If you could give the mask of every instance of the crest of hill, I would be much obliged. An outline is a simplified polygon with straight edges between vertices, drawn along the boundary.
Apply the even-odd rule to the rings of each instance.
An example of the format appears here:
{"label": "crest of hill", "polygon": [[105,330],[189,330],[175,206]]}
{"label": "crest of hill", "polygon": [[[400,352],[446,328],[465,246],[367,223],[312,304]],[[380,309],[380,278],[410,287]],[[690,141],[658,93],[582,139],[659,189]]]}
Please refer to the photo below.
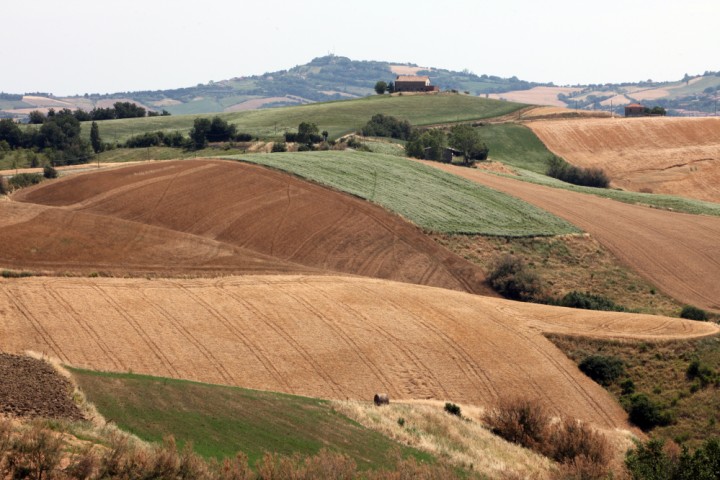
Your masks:
{"label": "crest of hill", "polygon": [[[384,61],[359,61],[336,55],[328,55],[315,58],[308,63],[288,69],[251,76],[239,77],[178,89],[113,93],[57,98],[47,95],[41,103],[60,100],[87,110],[102,101],[126,99],[160,110],[165,109],[175,115],[228,112],[252,107],[261,108],[294,105],[361,97],[374,94],[374,85],[378,80],[393,81],[395,77],[394,71],[403,66],[418,71],[420,75],[428,75],[433,85],[438,85],[443,90],[467,91],[474,95],[528,88],[542,84],[519,80],[515,77],[506,78],[490,75],[477,75],[466,70],[461,72],[435,68],[426,69]],[[39,106],[29,102],[8,100],[4,103],[0,97],[0,108],[10,112],[19,107],[25,108]]]}

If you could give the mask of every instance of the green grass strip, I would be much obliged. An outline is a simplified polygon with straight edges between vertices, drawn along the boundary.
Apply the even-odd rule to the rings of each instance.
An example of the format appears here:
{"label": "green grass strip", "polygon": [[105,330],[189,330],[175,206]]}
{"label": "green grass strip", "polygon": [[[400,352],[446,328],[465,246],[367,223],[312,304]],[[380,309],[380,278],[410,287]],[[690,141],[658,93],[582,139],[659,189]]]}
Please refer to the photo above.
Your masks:
{"label": "green grass strip", "polygon": [[382,435],[364,427],[335,411],[327,401],[312,398],[134,374],[107,373],[76,369],[70,370],[84,393],[106,419],[146,441],[161,442],[164,436],[173,435],[180,447],[191,441],[195,451],[206,458],[230,458],[240,451],[248,455],[249,465],[255,465],[265,452],[276,452],[287,455],[314,455],[324,448],[346,454],[355,460],[361,469],[391,467],[396,463],[392,452],[399,450],[403,457],[411,455],[422,461],[433,461],[430,455],[411,448],[404,447]]}
{"label": "green grass strip", "polygon": [[424,229],[437,232],[519,237],[534,236],[546,236],[573,233],[580,231],[567,222],[523,201],[434,168],[401,157],[372,153],[344,151],[286,153],[242,155],[225,157],[279,169],[313,181],[371,201],[399,214]]}

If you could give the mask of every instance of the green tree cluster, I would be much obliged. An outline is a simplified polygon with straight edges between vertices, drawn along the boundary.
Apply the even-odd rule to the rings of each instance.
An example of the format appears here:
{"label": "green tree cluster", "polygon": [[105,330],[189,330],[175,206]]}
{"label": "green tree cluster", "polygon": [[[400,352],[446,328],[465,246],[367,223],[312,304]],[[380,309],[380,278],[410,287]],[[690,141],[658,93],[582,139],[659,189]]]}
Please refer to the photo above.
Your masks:
{"label": "green tree cluster", "polygon": [[362,129],[362,135],[367,136],[388,137],[403,140],[408,140],[412,132],[412,125],[406,120],[401,120],[389,115],[375,114],[371,118]]}

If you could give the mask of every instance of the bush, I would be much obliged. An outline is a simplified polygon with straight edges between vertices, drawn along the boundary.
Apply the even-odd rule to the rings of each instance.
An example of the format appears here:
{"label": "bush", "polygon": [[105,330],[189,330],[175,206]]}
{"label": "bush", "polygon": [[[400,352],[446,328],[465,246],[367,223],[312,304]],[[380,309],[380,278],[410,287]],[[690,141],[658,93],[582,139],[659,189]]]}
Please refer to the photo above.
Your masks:
{"label": "bush", "polygon": [[49,164],[44,166],[43,171],[43,176],[47,179],[51,179],[59,177],[58,176],[58,174],[57,170],[51,165]]}
{"label": "bush", "polygon": [[271,151],[274,153],[283,152],[287,152],[287,146],[285,142],[274,142]]}
{"label": "bush", "polygon": [[625,460],[627,470],[633,480],[648,480],[683,479],[712,480],[720,478],[720,441],[716,439],[709,439],[692,453],[684,446],[678,455],[678,447],[674,444],[667,444],[661,439],[652,439],[645,443],[638,443],[635,448],[628,451]]}
{"label": "bush", "polygon": [[524,301],[539,301],[542,297],[542,291],[540,279],[534,272],[530,271],[522,259],[511,255],[505,255],[496,261],[488,277],[488,281],[492,288],[505,297],[510,299]]}
{"label": "bush", "polygon": [[400,120],[392,116],[380,114],[376,114],[370,119],[362,129],[362,134],[366,136],[389,137],[404,140],[408,140],[412,132],[412,128],[409,122],[405,120]]}
{"label": "bush", "polygon": [[572,291],[564,296],[557,304],[560,306],[583,309],[603,311],[616,311],[621,312],[627,310],[623,307],[616,304],[611,300],[605,297],[584,292]]}
{"label": "bush", "polygon": [[619,358],[596,355],[592,355],[580,362],[579,367],[582,372],[601,385],[607,386],[611,384],[621,376],[624,372],[624,364]]}
{"label": "bush", "polygon": [[548,162],[549,164],[546,174],[552,177],[571,184],[600,188],[609,188],[610,179],[603,170],[596,168],[587,169],[571,165],[560,158],[556,156],[552,156]]}
{"label": "bush", "polygon": [[444,407],[445,412],[458,417],[461,417],[461,407],[453,403],[447,402]]}
{"label": "bush", "polygon": [[702,321],[708,321],[708,316],[707,312],[699,308],[689,305],[685,305],[682,309],[680,315],[681,318]]}
{"label": "bush", "polygon": [[605,436],[584,423],[569,419],[562,419],[558,422],[554,422],[544,409],[537,402],[526,400],[504,401],[483,418],[493,433],[509,441],[533,450],[561,464],[562,478],[600,479],[608,477],[608,464],[611,459],[611,447]]}
{"label": "bush", "polygon": [[691,362],[686,371],[686,377],[690,380],[698,380],[702,388],[716,382],[716,372],[709,366],[702,363],[696,359]]}
{"label": "bush", "polygon": [[0,175],[0,195],[6,195],[9,191],[9,185],[7,181],[4,176]]}
{"label": "bush", "polygon": [[652,401],[645,394],[635,394],[630,397],[630,402],[628,406],[629,420],[644,431],[648,431],[657,426],[664,426],[672,423],[672,417],[669,412],[663,411],[661,406]]}
{"label": "bush", "polygon": [[10,178],[8,182],[10,186],[16,189],[26,187],[37,184],[41,182],[43,178],[41,174],[37,173],[21,173],[15,175]]}
{"label": "bush", "polygon": [[500,436],[506,440],[537,451],[541,448],[546,430],[550,422],[550,418],[539,403],[523,399],[517,399],[503,402],[485,416],[484,420],[494,434]]}

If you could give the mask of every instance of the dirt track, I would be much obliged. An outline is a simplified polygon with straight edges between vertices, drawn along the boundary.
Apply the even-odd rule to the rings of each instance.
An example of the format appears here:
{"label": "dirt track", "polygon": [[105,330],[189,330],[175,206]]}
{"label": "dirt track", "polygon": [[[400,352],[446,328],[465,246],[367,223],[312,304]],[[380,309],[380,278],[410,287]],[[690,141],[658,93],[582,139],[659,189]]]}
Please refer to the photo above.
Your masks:
{"label": "dirt track", "polygon": [[653,117],[649,118],[630,118],[563,120],[532,122],[526,123],[550,150],[576,165],[602,168],[608,173],[614,185],[629,190],[671,194],[720,203],[720,118],[685,118]]}
{"label": "dirt track", "polygon": [[0,242],[9,246],[0,253],[0,265],[31,269],[49,269],[56,272],[73,271],[145,272],[234,273],[298,273],[322,270],[347,273],[494,295],[484,283],[484,274],[478,267],[440,247],[413,225],[373,204],[299,180],[291,176],[253,165],[217,160],[187,160],[138,165],[68,177],[20,191],[12,197],[15,202],[0,202],[1,210],[28,208],[39,212],[37,217],[4,228],[0,219]]}
{"label": "dirt track", "polygon": [[537,185],[491,174],[475,169],[450,166],[433,162],[426,163],[520,198],[567,220],[589,233],[621,260],[673,298],[705,309],[720,311],[720,218],[671,212],[622,203],[594,196]]}
{"label": "dirt track", "polygon": [[602,388],[587,378],[540,332],[576,333],[599,337],[657,339],[682,338],[717,333],[717,325],[654,316],[582,311],[519,303],[435,288],[371,279],[322,276],[249,276],[218,279],[173,280],[45,278],[0,281],[0,349],[16,353],[30,348],[59,357],[62,361],[82,367],[168,376],[329,398],[370,399],[375,392],[387,392],[395,399],[436,399],[490,406],[500,398],[519,395],[537,396],[548,408],[602,425],[625,427],[625,413]]}

